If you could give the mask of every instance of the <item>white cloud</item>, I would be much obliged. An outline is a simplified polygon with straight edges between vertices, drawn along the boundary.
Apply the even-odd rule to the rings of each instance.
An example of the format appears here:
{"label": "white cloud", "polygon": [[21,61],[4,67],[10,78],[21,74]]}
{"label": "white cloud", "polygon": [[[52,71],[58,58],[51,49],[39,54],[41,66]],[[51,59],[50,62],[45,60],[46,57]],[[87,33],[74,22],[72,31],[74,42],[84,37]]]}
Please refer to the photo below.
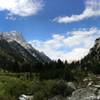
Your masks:
{"label": "white cloud", "polygon": [[8,15],[7,19],[8,19],[10,15],[11,20],[13,17],[11,16],[15,15],[16,17],[16,15],[21,16],[28,16],[35,15],[38,11],[42,9],[43,5],[43,4],[42,0],[0,0],[0,11],[8,11]]}
{"label": "white cloud", "polygon": [[[100,36],[100,29],[96,28],[97,27],[94,27],[90,28],[81,28],[77,30],[71,31],[66,33],[66,35],[54,34],[52,37],[52,39],[45,41],[34,40],[29,42],[30,43],[31,43],[33,47],[34,47],[40,51],[42,51],[51,58],[55,60],[59,58],[63,60],[68,60],[70,62],[74,60],[79,60],[84,57],[84,56],[88,54],[89,49],[94,45],[94,40]],[[68,37],[67,34],[70,34]]]}
{"label": "white cloud", "polygon": [[68,23],[80,21],[85,19],[88,18],[95,16],[100,16],[100,0],[87,0],[86,4],[86,8],[85,9],[81,14],[77,15],[73,15],[69,17],[70,16],[62,16],[54,18],[53,22],[54,21],[55,21],[59,23]]}
{"label": "white cloud", "polygon": [[69,63],[70,62],[80,60],[82,58],[86,55],[87,55],[87,54],[89,51],[89,49],[85,48],[76,48],[71,51],[67,53],[62,55],[62,60],[63,60],[67,59]]}

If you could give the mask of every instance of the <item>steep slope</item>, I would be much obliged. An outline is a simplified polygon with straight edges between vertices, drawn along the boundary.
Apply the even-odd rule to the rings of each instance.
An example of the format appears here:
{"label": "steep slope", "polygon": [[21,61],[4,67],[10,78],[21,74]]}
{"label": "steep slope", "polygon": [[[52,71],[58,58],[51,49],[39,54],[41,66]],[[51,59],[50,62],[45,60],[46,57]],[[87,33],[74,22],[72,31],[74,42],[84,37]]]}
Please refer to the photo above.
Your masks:
{"label": "steep slope", "polygon": [[19,44],[15,41],[9,42],[8,42],[4,39],[0,39],[0,64],[4,66],[8,64],[6,63],[12,63],[12,64],[16,62],[22,63],[26,62],[31,63],[36,63],[39,61],[37,59],[33,57],[30,53]]}
{"label": "steep slope", "polygon": [[40,61],[43,62],[50,62],[52,60],[42,52],[40,52],[34,48],[30,45],[29,44],[29,48],[26,49],[35,57]]}
{"label": "steep slope", "polygon": [[19,33],[15,31],[10,31],[12,32],[2,32],[0,33],[0,37],[1,39],[5,39],[10,45],[14,46],[13,49],[16,49],[18,51],[19,50],[20,51],[18,47],[19,47],[19,45],[23,47],[25,49],[23,50],[22,51],[26,50],[24,51],[27,51],[30,56],[34,56],[32,57],[38,60],[43,63],[44,62],[50,62],[51,61],[50,58],[45,55],[45,54],[38,51],[29,44],[26,42],[21,33]]}
{"label": "steep slope", "polygon": [[85,66],[85,69],[92,71],[97,74],[100,74],[100,38],[98,38],[97,40],[96,38],[95,44],[93,48],[91,48],[89,53],[85,58],[81,60],[81,65],[84,69]]}
{"label": "steep slope", "polygon": [[100,38],[99,38],[97,39],[96,39],[94,47],[90,49],[90,51],[86,58],[88,58],[89,59],[90,57],[90,60],[94,61],[92,62],[96,61],[100,61]]}

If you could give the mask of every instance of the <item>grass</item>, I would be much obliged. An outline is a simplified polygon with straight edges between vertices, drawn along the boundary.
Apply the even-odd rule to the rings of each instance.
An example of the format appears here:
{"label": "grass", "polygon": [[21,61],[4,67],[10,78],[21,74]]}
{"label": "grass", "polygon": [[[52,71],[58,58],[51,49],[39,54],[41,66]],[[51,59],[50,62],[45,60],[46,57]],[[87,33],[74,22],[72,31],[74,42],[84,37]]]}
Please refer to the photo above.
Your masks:
{"label": "grass", "polygon": [[51,98],[57,95],[59,95],[66,96],[71,94],[73,90],[69,87],[67,86],[67,82],[63,80],[55,80],[57,79],[51,80],[44,80],[40,81],[33,73],[33,78],[31,80],[27,80],[26,75],[28,73],[20,73],[20,75],[16,73],[14,73],[2,72],[4,71],[0,72],[0,100],[2,99],[3,100],[18,100],[18,97],[22,94],[30,95],[34,95],[34,100],[45,100],[45,99],[47,100],[47,98]]}
{"label": "grass", "polygon": [[[4,96],[9,97],[10,96],[11,97],[15,97],[16,99],[17,100],[20,95],[22,94],[26,94],[30,92],[31,92],[31,87],[33,82],[28,80],[24,80],[20,78],[17,78],[15,74],[11,73],[9,74],[5,73],[1,73],[0,76],[0,97],[6,97]],[[11,100],[9,99],[7,98],[7,100]],[[6,100],[5,98],[4,100]]]}

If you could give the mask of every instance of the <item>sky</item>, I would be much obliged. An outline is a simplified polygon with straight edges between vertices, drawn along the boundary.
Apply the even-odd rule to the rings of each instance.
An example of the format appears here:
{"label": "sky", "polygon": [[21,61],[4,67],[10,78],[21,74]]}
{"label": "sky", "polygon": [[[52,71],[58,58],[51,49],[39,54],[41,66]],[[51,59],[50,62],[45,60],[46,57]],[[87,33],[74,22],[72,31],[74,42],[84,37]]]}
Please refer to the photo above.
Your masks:
{"label": "sky", "polygon": [[40,51],[42,51],[53,60],[56,60],[60,58],[62,60],[66,60],[69,62],[76,61],[81,59],[88,54],[90,48],[94,45],[95,39],[100,37],[100,0],[0,0],[0,32],[7,32],[15,30],[13,31],[21,32],[27,41],[35,48]]}

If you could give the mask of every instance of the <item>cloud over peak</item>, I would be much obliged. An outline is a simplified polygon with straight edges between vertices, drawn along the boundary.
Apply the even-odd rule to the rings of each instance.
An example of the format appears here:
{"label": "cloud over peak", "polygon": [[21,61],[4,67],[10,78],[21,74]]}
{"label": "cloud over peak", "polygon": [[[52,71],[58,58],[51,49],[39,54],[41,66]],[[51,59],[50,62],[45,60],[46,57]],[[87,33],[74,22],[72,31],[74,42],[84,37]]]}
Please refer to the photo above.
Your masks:
{"label": "cloud over peak", "polygon": [[43,5],[43,4],[42,0],[0,0],[0,11],[8,11],[8,16],[13,16],[13,15],[17,16],[15,15],[22,16],[28,16],[35,15],[38,11],[42,9]]}

